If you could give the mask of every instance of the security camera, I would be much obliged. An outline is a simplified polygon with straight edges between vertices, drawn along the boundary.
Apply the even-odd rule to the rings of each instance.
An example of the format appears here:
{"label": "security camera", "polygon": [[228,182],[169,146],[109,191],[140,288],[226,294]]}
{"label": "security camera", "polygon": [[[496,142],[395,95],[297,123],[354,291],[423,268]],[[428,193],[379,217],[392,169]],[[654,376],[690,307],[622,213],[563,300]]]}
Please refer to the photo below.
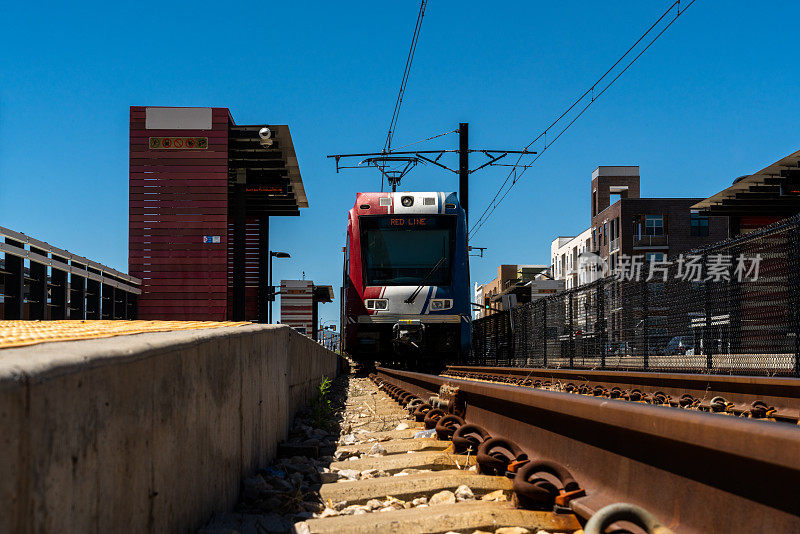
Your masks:
{"label": "security camera", "polygon": [[266,147],[271,146],[273,143],[271,130],[266,126],[262,128],[258,132],[260,139],[260,144]]}

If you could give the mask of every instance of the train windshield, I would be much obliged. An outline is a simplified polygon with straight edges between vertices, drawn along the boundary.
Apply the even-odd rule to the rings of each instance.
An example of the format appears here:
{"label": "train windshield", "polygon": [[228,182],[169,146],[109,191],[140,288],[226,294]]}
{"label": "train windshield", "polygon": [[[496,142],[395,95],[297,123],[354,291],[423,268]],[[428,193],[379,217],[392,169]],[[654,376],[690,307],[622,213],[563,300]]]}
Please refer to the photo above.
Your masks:
{"label": "train windshield", "polygon": [[456,221],[454,216],[446,215],[426,216],[365,216],[360,218],[363,263],[365,267],[366,284],[374,286],[422,285],[450,285]]}

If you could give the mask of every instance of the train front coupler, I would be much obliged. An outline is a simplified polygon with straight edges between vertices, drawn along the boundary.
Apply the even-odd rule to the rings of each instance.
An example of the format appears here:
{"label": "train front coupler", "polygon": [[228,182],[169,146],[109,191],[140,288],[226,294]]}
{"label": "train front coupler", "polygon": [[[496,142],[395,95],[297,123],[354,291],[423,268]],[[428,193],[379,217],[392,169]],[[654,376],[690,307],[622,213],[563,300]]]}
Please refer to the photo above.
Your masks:
{"label": "train front coupler", "polygon": [[402,319],[393,325],[393,345],[396,353],[421,352],[424,350],[425,330],[425,325],[418,319]]}

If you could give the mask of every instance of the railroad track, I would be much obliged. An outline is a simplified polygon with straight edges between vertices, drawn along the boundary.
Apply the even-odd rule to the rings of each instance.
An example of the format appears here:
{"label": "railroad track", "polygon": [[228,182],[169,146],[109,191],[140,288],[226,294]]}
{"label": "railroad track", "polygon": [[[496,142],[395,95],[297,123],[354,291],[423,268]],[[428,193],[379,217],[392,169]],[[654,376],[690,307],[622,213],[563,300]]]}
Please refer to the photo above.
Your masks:
{"label": "railroad track", "polygon": [[[800,503],[795,495],[800,482],[800,429],[797,425],[777,424],[768,419],[791,422],[796,400],[796,383],[788,382],[780,386],[795,393],[775,388],[767,396],[767,417],[728,417],[702,410],[700,402],[690,411],[638,401],[627,402],[584,390],[583,394],[496,382],[508,379],[500,371],[472,370],[489,375],[475,380],[378,368],[375,380],[401,405],[412,406],[417,418],[429,419],[428,425],[449,426],[457,441],[466,434],[477,447],[477,461],[494,458],[477,469],[491,480],[511,480],[511,505],[540,511],[548,517],[574,518],[581,526],[593,517],[601,518],[616,503],[627,503],[649,511],[675,533],[742,532],[800,532]],[[670,378],[668,398],[681,391],[695,391],[694,400],[721,391],[730,397],[730,411],[749,400],[752,412],[751,394],[765,386],[757,379],[732,381],[725,377],[682,377],[679,384],[673,376],[650,377],[616,376],[616,382],[603,378],[607,392],[616,387],[629,391],[646,379]],[[589,379],[571,380],[576,390]],[[532,385],[538,380],[555,380],[553,376],[533,378]],[[666,388],[664,381],[648,387]],[[652,397],[656,391],[641,391]]]}
{"label": "railroad track", "polygon": [[[313,410],[307,410],[296,423],[274,462],[243,482],[243,498],[235,512],[216,517],[200,532],[207,534],[293,531],[298,534],[435,533],[547,534],[556,532],[598,534],[609,524],[614,532],[691,533],[800,532],[800,504],[795,493],[800,484],[800,427],[775,413],[789,414],[795,404],[790,381],[763,398],[763,381],[744,388],[745,381],[726,381],[726,377],[656,376],[637,376],[615,373],[588,376],[554,375],[552,371],[486,368],[449,368],[443,376],[380,368],[368,378],[343,377],[337,381],[336,417],[319,426],[314,423]],[[752,393],[781,407],[767,410],[768,417],[735,417],[703,410],[704,401],[690,405],[652,404],[658,390],[669,398],[699,392],[695,399],[725,393],[735,405],[752,404]],[[614,387],[626,394],[611,398]],[[632,395],[634,389],[641,389],[642,398]],[[607,393],[595,395],[595,386]]]}
{"label": "railroad track", "polygon": [[800,380],[794,378],[746,376],[728,376],[670,373],[522,368],[470,366],[448,366],[441,376],[445,377],[508,384],[599,397],[729,415],[797,424],[800,420]]}
{"label": "railroad track", "polygon": [[446,435],[436,435],[435,421],[411,414],[397,399],[397,390],[387,391],[389,384],[374,377],[374,382],[367,379],[350,379],[362,393],[348,397],[341,436],[334,460],[322,474],[319,498],[326,508],[315,517],[294,525],[295,532],[307,534],[344,534],[389,532],[404,533],[489,532],[501,534],[581,532],[581,523],[572,511],[532,510],[517,507],[514,502],[513,480],[503,474],[479,474],[475,451],[456,451]]}

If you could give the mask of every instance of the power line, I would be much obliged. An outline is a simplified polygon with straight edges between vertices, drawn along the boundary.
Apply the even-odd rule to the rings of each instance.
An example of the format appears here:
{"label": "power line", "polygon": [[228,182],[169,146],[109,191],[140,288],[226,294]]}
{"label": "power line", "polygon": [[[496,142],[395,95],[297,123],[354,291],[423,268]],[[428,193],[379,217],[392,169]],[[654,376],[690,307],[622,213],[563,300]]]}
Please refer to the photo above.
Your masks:
{"label": "power line", "polygon": [[434,139],[458,132],[458,128],[445,132],[425,138],[396,148],[395,150],[398,150]]}
{"label": "power line", "polygon": [[[577,121],[589,107],[629,69],[641,56],[696,0],[692,0],[681,10],[680,0],[675,0],[661,15],[611,67],[599,78],[559,116],[525,147],[526,151],[540,139],[544,139],[543,147],[529,165],[521,166],[521,171],[517,173],[519,159],[497,191],[487,207],[475,223],[468,238],[472,238],[499,206],[530,166]],[[677,5],[677,14],[649,41],[645,47],[628,62],[622,70],[607,83],[595,94],[599,84],[641,43]],[[557,134],[548,144],[547,135],[556,125],[586,98],[590,97],[585,105],[564,127],[559,129]]]}
{"label": "power line", "polygon": [[401,83],[400,89],[398,93],[384,148],[384,152],[388,152],[391,148],[391,144],[394,130],[396,125],[402,103],[405,90],[414,56],[427,2],[427,0],[422,0],[412,38],[412,40],[405,67]]}

